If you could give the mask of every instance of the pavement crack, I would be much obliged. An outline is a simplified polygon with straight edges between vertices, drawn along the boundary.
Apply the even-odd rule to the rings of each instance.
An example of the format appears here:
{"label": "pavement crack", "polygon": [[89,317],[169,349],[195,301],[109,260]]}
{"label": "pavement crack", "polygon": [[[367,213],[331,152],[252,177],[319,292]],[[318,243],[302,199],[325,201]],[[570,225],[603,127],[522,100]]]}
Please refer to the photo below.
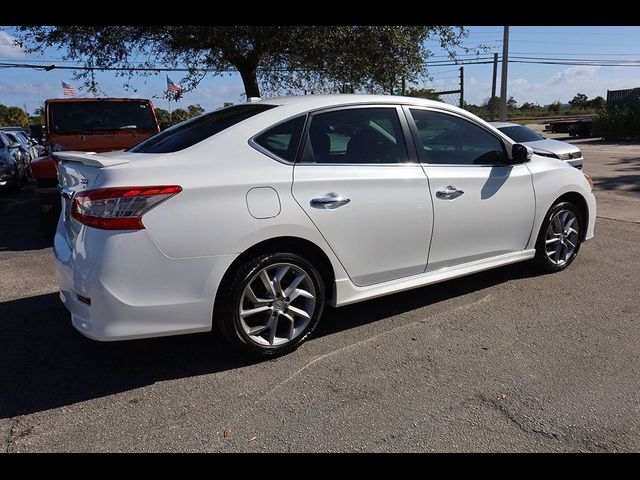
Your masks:
{"label": "pavement crack", "polygon": [[493,298],[493,294],[488,294],[483,297],[475,301],[436,313],[428,318],[414,321],[379,333],[355,343],[347,345],[317,357],[310,361],[277,384],[265,394],[255,401],[256,403],[269,397],[275,392],[287,384],[293,379],[308,369],[313,365],[321,361],[362,345],[366,344],[382,336],[390,334],[413,326],[431,323],[434,318],[442,315],[461,310],[465,310],[477,305],[488,302]]}
{"label": "pavement crack", "polygon": [[478,395],[477,398],[484,404],[489,406],[502,415],[520,430],[528,434],[540,435],[553,440],[559,440],[558,434],[546,431],[546,430],[538,428],[529,428],[515,415],[504,405],[497,402],[482,395]]}

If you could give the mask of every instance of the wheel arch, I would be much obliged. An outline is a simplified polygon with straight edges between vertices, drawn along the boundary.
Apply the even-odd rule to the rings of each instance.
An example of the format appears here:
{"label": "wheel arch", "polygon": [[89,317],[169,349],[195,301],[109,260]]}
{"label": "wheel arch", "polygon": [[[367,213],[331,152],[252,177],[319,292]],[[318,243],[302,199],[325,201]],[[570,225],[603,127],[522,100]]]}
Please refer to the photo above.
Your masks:
{"label": "wheel arch", "polygon": [[583,195],[575,191],[571,191],[563,194],[555,200],[554,200],[549,208],[558,203],[563,202],[569,202],[575,205],[580,211],[584,225],[580,232],[580,241],[584,241],[586,235],[587,229],[589,222],[589,210],[587,202]]}
{"label": "wheel arch", "polygon": [[271,253],[296,253],[303,257],[313,264],[319,271],[325,286],[327,294],[327,301],[335,297],[335,271],[329,258],[323,250],[317,245],[309,240],[300,237],[292,236],[280,236],[270,238],[259,242],[248,248],[233,261],[226,270],[219,284],[214,301],[214,315],[219,303],[219,299],[234,271],[248,259],[261,255]]}

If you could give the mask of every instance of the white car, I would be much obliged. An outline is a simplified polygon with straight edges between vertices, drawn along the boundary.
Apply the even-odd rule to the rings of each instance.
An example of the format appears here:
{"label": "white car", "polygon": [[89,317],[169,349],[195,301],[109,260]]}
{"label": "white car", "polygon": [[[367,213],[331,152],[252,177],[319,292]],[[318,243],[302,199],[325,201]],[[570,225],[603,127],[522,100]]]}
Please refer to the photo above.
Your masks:
{"label": "white car", "polygon": [[315,95],[272,99],[228,107],[178,124],[125,151],[103,153],[57,152],[63,209],[54,239],[61,299],[70,311],[73,324],[82,334],[97,340],[118,340],[218,330],[237,348],[265,358],[291,351],[314,331],[326,304],[336,307],[438,282],[511,263],[529,260],[545,271],[561,271],[573,261],[583,240],[593,238],[596,206],[588,177],[561,160],[538,156],[467,111],[439,102],[395,96],[349,95]]}

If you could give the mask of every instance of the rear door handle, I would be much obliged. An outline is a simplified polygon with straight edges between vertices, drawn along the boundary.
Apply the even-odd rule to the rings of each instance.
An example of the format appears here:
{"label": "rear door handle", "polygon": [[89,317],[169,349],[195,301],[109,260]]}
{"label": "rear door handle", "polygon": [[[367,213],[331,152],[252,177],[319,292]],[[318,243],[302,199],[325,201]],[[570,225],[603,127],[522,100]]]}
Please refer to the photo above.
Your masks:
{"label": "rear door handle", "polygon": [[440,199],[454,199],[464,194],[464,191],[458,189],[454,186],[450,185],[445,188],[437,191],[435,196]]}
{"label": "rear door handle", "polygon": [[341,206],[345,205],[350,202],[350,199],[343,197],[335,192],[331,192],[326,194],[322,197],[312,199],[310,202],[311,207],[315,208],[328,209],[335,209]]}

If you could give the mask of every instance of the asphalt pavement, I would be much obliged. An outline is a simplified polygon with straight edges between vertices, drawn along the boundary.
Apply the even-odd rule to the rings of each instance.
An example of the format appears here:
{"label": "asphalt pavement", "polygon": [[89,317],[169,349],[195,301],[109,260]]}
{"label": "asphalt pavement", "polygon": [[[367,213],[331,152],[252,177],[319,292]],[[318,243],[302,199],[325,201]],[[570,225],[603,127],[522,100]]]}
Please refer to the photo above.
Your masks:
{"label": "asphalt pavement", "polygon": [[206,334],[101,344],[82,337],[70,325],[69,317],[56,292],[51,245],[37,234],[38,214],[31,188],[19,194],[0,194],[0,436],[0,451],[18,452],[151,451],[274,452],[361,451],[373,452],[488,451],[640,451],[640,311],[638,304],[640,280],[640,231],[639,206],[640,145],[613,146],[585,140],[585,170],[593,175],[599,202],[610,195],[612,204],[596,222],[596,238],[584,244],[572,267],[556,275],[536,275],[527,264],[517,264],[428,287],[328,311],[314,337],[289,356],[259,363],[231,351],[220,337]]}

